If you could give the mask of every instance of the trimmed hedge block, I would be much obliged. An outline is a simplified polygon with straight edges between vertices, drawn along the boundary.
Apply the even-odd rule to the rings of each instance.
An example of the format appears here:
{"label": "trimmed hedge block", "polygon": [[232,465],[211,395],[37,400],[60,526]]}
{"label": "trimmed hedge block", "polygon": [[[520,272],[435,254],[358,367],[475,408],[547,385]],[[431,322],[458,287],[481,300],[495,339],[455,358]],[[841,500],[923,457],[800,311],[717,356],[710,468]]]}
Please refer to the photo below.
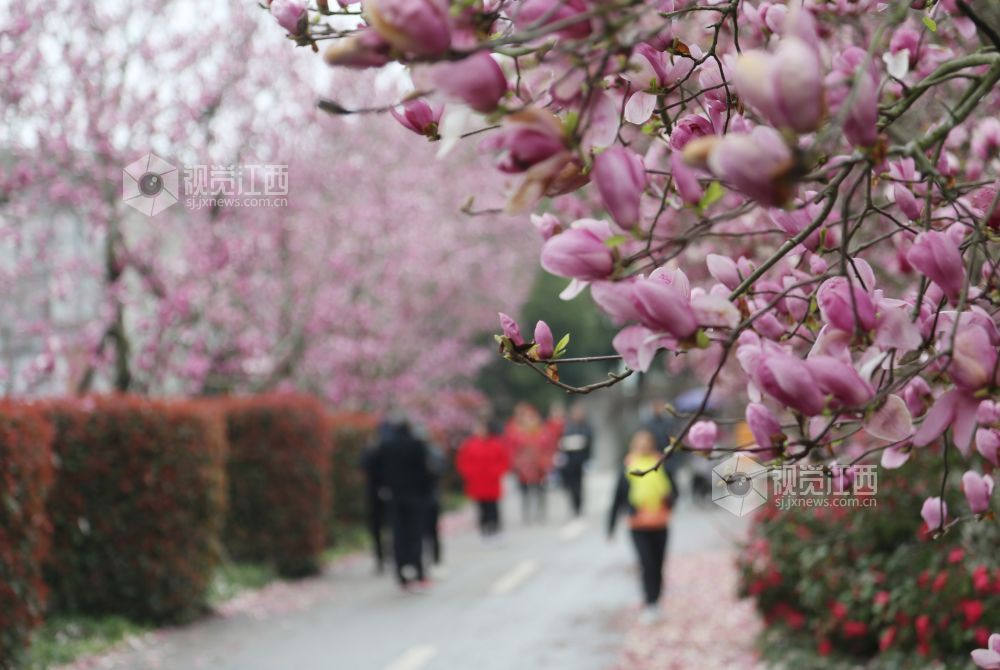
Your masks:
{"label": "trimmed hedge block", "polygon": [[330,443],[322,404],[313,397],[288,394],[276,394],[223,400],[230,451],[228,467],[230,511],[224,535],[226,548],[234,559],[272,564],[282,576],[295,577],[317,573],[321,566],[321,556],[325,546],[327,516],[330,504]]}
{"label": "trimmed hedge block", "polygon": [[41,621],[47,593],[41,567],[48,553],[52,528],[45,513],[45,500],[53,479],[52,430],[39,411],[29,406],[0,403],[0,668],[16,667],[33,630]]}
{"label": "trimmed hedge block", "polygon": [[121,615],[154,622],[183,621],[205,610],[207,591],[221,555],[219,538],[225,515],[226,490],[225,477],[226,442],[221,418],[191,403],[159,401],[135,397],[113,396],[52,403],[47,412],[56,431],[54,448],[59,460],[55,485],[47,507],[54,527],[54,550],[46,571],[56,606],[63,611]]}

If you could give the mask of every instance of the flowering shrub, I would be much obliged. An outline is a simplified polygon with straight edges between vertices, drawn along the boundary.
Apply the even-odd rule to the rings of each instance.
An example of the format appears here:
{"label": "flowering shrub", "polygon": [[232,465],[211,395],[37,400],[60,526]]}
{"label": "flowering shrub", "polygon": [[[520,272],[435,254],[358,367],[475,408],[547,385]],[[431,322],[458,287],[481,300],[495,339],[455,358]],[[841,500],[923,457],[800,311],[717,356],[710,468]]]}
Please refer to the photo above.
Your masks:
{"label": "flowering shrub", "polygon": [[331,472],[332,505],[329,523],[329,543],[338,542],[338,532],[364,523],[366,514],[366,491],[365,476],[361,467],[364,450],[373,439],[375,425],[374,416],[338,414],[328,416],[328,429],[332,437]]}
{"label": "flowering shrub", "polygon": [[229,512],[224,535],[225,544],[233,559],[271,563],[284,576],[302,576],[319,570],[321,553],[325,547],[326,525],[330,502],[329,464],[330,460],[329,435],[324,422],[324,410],[320,402],[311,397],[292,395],[266,395],[226,400],[220,404],[225,414],[230,451],[228,463],[229,495]]}
{"label": "flowering shrub", "polygon": [[37,409],[5,403],[0,406],[0,669],[15,666],[32,629],[40,622],[47,592],[42,576],[41,566],[49,551],[51,526],[45,513],[45,499],[53,478],[51,445],[52,429]]}
{"label": "flowering shrub", "polygon": [[134,397],[114,396],[52,403],[46,410],[55,429],[54,451],[58,457],[56,480],[47,504],[54,529],[53,552],[45,570],[58,610],[117,614],[157,622],[183,620],[201,611],[219,554],[219,538],[225,510],[225,437],[220,419],[191,403],[158,401]]}
{"label": "flowering shrub", "polygon": [[876,508],[794,507],[780,511],[775,500],[758,515],[750,540],[741,557],[742,591],[753,597],[769,624],[792,637],[809,635],[813,653],[828,654],[834,649],[856,656],[917,654],[908,667],[923,666],[929,658],[954,658],[966,666],[971,649],[985,647],[990,634],[1000,628],[1000,556],[996,551],[1000,538],[996,523],[967,523],[955,526],[936,542],[930,539],[931,529],[909,512],[927,496],[940,490],[941,480],[930,459],[921,459],[902,468],[898,476],[880,481]]}

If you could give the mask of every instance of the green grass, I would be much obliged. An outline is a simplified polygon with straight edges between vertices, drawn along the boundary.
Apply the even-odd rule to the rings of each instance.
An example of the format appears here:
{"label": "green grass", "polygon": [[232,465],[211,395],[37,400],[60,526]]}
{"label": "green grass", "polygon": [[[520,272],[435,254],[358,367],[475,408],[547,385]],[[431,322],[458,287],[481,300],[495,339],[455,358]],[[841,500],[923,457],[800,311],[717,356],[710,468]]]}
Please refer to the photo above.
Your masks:
{"label": "green grass", "polygon": [[275,570],[269,566],[257,564],[227,562],[221,565],[216,571],[209,591],[208,600],[210,606],[214,607],[235,597],[243,592],[260,589],[277,578]]}
{"label": "green grass", "polygon": [[93,617],[73,615],[63,615],[50,618],[34,635],[24,666],[30,670],[42,670],[70,662],[81,656],[100,653],[109,649],[127,637],[148,632],[149,628],[120,617],[113,616],[103,617]]}
{"label": "green grass", "polygon": [[323,564],[329,563],[345,555],[367,549],[370,545],[370,539],[366,530],[363,526],[349,526],[335,530],[335,543],[323,552],[322,559]]}

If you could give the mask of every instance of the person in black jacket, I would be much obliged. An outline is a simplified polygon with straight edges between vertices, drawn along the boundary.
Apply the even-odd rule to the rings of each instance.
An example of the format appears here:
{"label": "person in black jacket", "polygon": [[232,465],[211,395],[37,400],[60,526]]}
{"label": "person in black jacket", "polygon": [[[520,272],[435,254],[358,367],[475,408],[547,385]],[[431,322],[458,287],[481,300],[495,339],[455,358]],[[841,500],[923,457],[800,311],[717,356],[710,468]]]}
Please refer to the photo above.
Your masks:
{"label": "person in black jacket", "polygon": [[608,537],[612,537],[619,515],[627,511],[631,535],[639,561],[645,607],[641,617],[642,623],[652,623],[658,619],[660,612],[658,604],[663,584],[663,570],[669,534],[669,524],[676,497],[676,491],[669,473],[660,461],[662,455],[651,432],[644,429],[634,433],[616,489],[608,520]]}
{"label": "person in black jacket", "polygon": [[391,429],[387,431],[378,448],[375,459],[380,482],[388,494],[388,508],[392,526],[393,550],[397,576],[400,586],[407,590],[420,591],[427,586],[422,555],[422,542],[433,492],[433,479],[429,463],[430,454],[428,445],[414,435],[407,419],[397,419],[390,421]]}
{"label": "person in black jacket", "polygon": [[376,573],[380,574],[384,571],[385,561],[383,537],[383,531],[386,519],[386,502],[383,498],[381,475],[378,470],[377,455],[382,442],[390,437],[394,429],[392,425],[387,422],[381,422],[377,428],[375,439],[365,448],[361,460],[361,468],[365,477],[367,522],[368,530],[371,536],[376,568]]}
{"label": "person in black jacket", "polygon": [[572,408],[560,439],[557,458],[560,468],[560,478],[569,495],[571,507],[574,516],[578,517],[582,514],[584,497],[583,481],[585,464],[589,461],[592,452],[593,430],[587,419],[586,408],[582,403],[576,403]]}

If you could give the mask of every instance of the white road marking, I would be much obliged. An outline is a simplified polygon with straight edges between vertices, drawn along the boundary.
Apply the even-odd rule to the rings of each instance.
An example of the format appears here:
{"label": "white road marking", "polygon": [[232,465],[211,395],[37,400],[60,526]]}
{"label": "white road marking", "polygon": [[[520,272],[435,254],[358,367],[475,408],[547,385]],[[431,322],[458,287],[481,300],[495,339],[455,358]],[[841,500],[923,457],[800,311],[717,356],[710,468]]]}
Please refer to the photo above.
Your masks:
{"label": "white road marking", "polygon": [[583,519],[576,519],[564,525],[559,531],[559,539],[566,541],[573,540],[581,535],[587,530],[588,526],[587,522]]}
{"label": "white road marking", "polygon": [[411,648],[387,666],[386,670],[419,670],[425,666],[437,653],[436,647],[429,645],[419,645]]}
{"label": "white road marking", "polygon": [[538,562],[533,560],[526,560],[517,564],[513,568],[494,583],[491,588],[491,593],[495,595],[502,595],[512,591],[536,573],[538,572],[539,566]]}

